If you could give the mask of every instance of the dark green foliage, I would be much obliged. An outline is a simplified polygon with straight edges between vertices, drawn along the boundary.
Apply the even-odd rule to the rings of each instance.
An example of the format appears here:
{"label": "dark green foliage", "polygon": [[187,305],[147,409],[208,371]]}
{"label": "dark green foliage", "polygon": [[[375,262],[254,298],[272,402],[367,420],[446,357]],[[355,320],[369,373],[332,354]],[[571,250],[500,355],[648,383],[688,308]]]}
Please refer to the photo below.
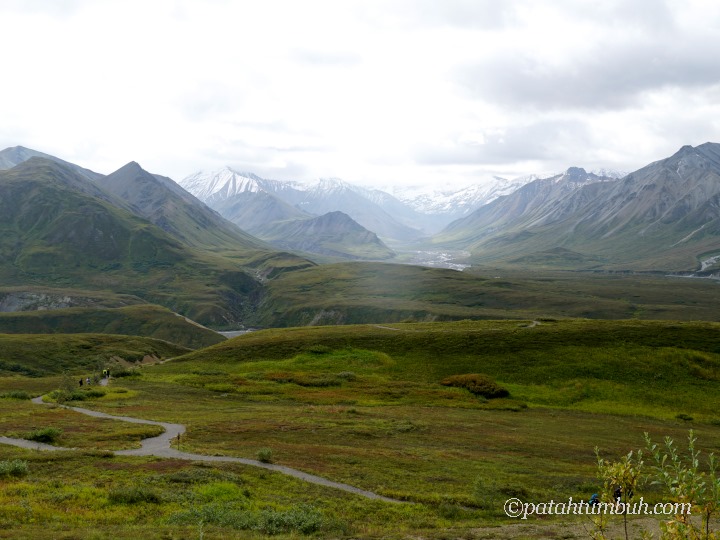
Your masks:
{"label": "dark green foliage", "polygon": [[32,398],[29,393],[25,391],[11,391],[0,394],[0,399],[11,399],[28,400]]}
{"label": "dark green foliage", "polygon": [[489,399],[507,397],[509,396],[509,391],[498,384],[488,375],[480,374],[463,374],[448,377],[442,380],[441,385],[464,388],[476,395]]}
{"label": "dark green foliage", "polygon": [[154,504],[162,503],[162,499],[158,493],[149,488],[141,486],[130,486],[128,487],[120,487],[112,489],[108,495],[108,500],[114,504],[126,504],[131,505],[147,503]]}
{"label": "dark green foliage", "polygon": [[52,443],[57,441],[62,434],[62,430],[58,428],[48,427],[44,428],[38,429],[28,433],[24,437],[25,439],[44,443]]}
{"label": "dark green foliage", "polygon": [[319,531],[323,527],[324,521],[322,514],[316,509],[309,505],[297,505],[285,510],[271,509],[271,508],[258,511],[238,509],[236,504],[210,504],[175,514],[169,518],[169,523],[190,524],[205,523],[240,530],[253,530],[269,535],[296,532],[304,534],[311,534]]}
{"label": "dark green foliage", "polygon": [[29,470],[27,461],[17,459],[12,460],[6,460],[0,461],[0,478],[5,478],[12,477],[17,478],[27,476]]}
{"label": "dark green foliage", "polygon": [[273,451],[269,448],[263,448],[258,451],[256,455],[258,460],[264,463],[272,463],[273,459]]}
{"label": "dark green foliage", "polygon": [[138,378],[142,376],[141,370],[137,369],[118,368],[111,371],[111,376],[114,378],[124,378],[129,377]]}

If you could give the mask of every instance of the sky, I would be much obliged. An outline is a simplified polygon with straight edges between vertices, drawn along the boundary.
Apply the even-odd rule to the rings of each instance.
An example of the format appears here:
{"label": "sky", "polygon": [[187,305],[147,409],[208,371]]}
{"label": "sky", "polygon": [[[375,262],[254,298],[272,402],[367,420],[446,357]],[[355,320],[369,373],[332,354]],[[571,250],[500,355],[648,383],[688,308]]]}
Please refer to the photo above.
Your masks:
{"label": "sky", "polygon": [[682,146],[720,140],[720,2],[709,0],[381,0],[185,0],[0,0],[2,71],[0,90],[0,148],[22,145],[107,174],[134,160],[150,171],[179,180],[196,171],[230,167],[269,178],[291,180],[337,177],[353,183],[377,187],[423,185],[441,188],[486,182],[493,176],[512,178],[528,174],[550,174],[574,166],[631,171],[672,154]]}

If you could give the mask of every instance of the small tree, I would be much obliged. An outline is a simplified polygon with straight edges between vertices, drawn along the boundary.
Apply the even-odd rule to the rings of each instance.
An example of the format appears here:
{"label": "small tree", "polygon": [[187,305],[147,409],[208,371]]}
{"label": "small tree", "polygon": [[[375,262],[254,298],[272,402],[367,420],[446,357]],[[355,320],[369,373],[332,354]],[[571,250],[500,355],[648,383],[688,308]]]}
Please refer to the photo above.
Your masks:
{"label": "small tree", "polygon": [[[631,451],[617,462],[611,462],[600,457],[599,450],[596,446],[595,450],[598,470],[598,477],[603,481],[603,490],[601,500],[605,502],[610,501],[622,510],[625,539],[629,539],[627,524],[627,511],[628,505],[633,500],[638,489],[645,482],[642,476],[644,465],[642,450],[635,452]],[[592,515],[596,530],[590,536],[595,540],[605,540],[607,528],[607,514],[601,511],[598,515]],[[620,493],[620,500],[616,500],[616,493]],[[622,507],[617,503],[623,503]]]}
{"label": "small tree", "polygon": [[717,473],[717,465],[714,454],[710,454],[708,459],[709,473],[700,471],[700,451],[695,449],[696,437],[691,429],[688,435],[688,451],[683,457],[676,448],[673,440],[669,437],[665,437],[663,446],[654,443],[646,432],[644,435],[646,446],[654,461],[652,482],[663,486],[673,502],[689,504],[699,509],[702,517],[700,528],[690,519],[690,515],[685,513],[677,514],[674,519],[664,524],[663,538],[672,539],[707,539],[714,538],[710,530],[710,521],[720,505],[720,480]]}
{"label": "small tree", "polygon": [[[720,510],[720,479],[717,461],[712,453],[707,460],[708,472],[701,471],[701,453],[696,448],[696,437],[689,431],[687,452],[680,453],[671,437],[666,437],[663,444],[655,444],[646,432],[644,436],[645,444],[652,461],[645,472],[642,450],[631,452],[616,462],[610,462],[601,458],[596,447],[599,480],[603,481],[603,499],[613,501],[616,489],[620,487],[623,503],[628,503],[633,499],[638,489],[647,481],[663,487],[669,502],[681,504],[687,508],[699,510],[701,521],[692,521],[690,513],[678,513],[671,520],[661,523],[661,540],[717,540],[717,536],[710,528],[711,519]],[[600,513],[592,518],[596,529],[589,534],[594,540],[606,540],[607,526],[607,514]],[[623,513],[626,540],[629,539],[627,527],[627,505]],[[648,534],[643,531],[642,538],[649,538]]]}

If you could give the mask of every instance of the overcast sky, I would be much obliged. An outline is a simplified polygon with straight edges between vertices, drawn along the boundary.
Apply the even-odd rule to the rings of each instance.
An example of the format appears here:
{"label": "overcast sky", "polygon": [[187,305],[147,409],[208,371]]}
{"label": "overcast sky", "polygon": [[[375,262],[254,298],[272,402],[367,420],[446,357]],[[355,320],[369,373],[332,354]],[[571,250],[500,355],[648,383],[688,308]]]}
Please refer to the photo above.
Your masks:
{"label": "overcast sky", "polygon": [[200,1],[0,0],[2,71],[0,90],[0,148],[22,144],[107,174],[133,159],[150,171],[180,179],[196,171],[230,166],[275,179],[307,179],[332,176],[356,183],[381,186],[431,183],[443,187],[482,181],[493,175],[508,177],[563,170],[569,166],[606,167],[630,171],[674,153],[681,145],[720,141],[720,1],[579,0],[441,0],[325,1],[303,0]]}

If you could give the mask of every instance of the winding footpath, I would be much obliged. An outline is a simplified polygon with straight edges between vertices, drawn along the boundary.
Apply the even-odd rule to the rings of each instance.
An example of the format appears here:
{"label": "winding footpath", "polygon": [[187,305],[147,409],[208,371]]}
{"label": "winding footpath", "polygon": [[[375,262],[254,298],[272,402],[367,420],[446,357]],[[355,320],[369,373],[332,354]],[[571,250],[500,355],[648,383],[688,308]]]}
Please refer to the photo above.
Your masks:
{"label": "winding footpath", "polygon": [[[113,455],[124,456],[153,456],[194,461],[211,462],[232,462],[257,467],[291,476],[307,482],[344,491],[371,499],[394,503],[401,503],[406,502],[386,497],[346,484],[332,481],[322,477],[307,473],[285,466],[263,462],[251,459],[226,456],[210,456],[185,452],[175,449],[171,447],[172,442],[186,431],[185,425],[141,419],[124,416],[117,416],[78,407],[59,405],[70,410],[93,417],[124,421],[129,423],[156,425],[164,428],[164,433],[155,437],[148,438],[141,440],[141,448],[135,449],[114,451]],[[70,448],[57,447],[27,440],[7,437],[0,437],[0,443],[31,449],[50,451],[71,450]],[[35,404],[48,406],[43,401],[43,395],[30,400]],[[107,380],[103,378],[102,385],[107,385]]]}

